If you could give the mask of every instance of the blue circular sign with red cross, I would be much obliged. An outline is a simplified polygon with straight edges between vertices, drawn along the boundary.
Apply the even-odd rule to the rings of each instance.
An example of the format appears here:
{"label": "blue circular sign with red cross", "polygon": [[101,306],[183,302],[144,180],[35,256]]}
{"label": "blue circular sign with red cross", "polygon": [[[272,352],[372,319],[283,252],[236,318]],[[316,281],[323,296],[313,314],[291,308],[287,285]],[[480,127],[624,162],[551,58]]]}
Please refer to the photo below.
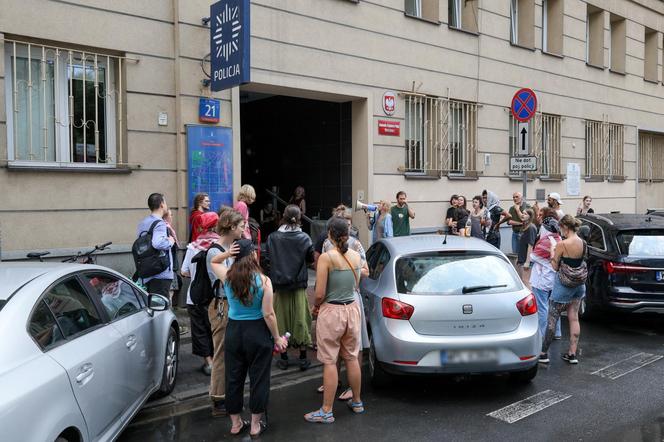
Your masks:
{"label": "blue circular sign with red cross", "polygon": [[511,111],[514,118],[521,122],[527,122],[534,116],[537,109],[537,98],[534,92],[528,88],[522,88],[516,92],[512,100],[511,107]]}

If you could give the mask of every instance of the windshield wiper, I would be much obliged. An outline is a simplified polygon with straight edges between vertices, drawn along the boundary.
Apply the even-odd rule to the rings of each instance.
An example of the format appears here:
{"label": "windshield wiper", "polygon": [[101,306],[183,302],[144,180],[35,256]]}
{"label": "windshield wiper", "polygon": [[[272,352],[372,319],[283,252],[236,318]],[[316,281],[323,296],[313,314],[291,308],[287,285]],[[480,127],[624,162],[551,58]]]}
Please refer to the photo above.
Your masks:
{"label": "windshield wiper", "polygon": [[502,284],[500,285],[480,285],[467,287],[467,286],[462,287],[462,293],[465,294],[474,292],[487,290],[489,289],[496,288],[507,287],[507,284]]}

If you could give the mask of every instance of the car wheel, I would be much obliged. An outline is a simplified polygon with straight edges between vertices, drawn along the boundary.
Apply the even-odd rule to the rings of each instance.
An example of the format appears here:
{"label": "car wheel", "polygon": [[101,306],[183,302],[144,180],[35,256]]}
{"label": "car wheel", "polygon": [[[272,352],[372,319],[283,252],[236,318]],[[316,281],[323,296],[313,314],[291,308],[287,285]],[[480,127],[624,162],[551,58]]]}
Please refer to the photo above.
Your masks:
{"label": "car wheel", "polygon": [[381,366],[379,362],[376,357],[375,347],[373,337],[370,337],[370,345],[369,366],[371,382],[373,387],[379,388],[384,387],[390,384],[391,379],[391,375],[384,370]]}
{"label": "car wheel", "polygon": [[177,376],[177,371],[179,364],[179,335],[175,328],[170,327],[165,352],[164,363],[161,382],[159,390],[155,393],[154,397],[157,398],[165,396],[171,393],[175,387]]}
{"label": "car wheel", "polygon": [[510,373],[510,381],[521,384],[525,384],[529,383],[536,377],[538,370],[538,365],[536,365],[531,368],[527,370],[523,371],[515,372]]}

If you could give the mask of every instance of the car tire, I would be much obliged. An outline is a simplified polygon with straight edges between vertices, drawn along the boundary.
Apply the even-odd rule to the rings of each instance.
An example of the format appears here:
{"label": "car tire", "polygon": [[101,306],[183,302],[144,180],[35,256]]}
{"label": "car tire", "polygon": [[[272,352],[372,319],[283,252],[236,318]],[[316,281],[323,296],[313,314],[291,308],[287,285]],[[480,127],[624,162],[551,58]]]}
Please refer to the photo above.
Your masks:
{"label": "car tire", "polygon": [[539,368],[537,364],[529,369],[524,371],[514,372],[510,373],[510,381],[520,384],[527,384],[531,382],[536,376]]}
{"label": "car tire", "polygon": [[379,388],[385,387],[389,385],[391,381],[391,375],[384,370],[377,359],[376,355],[374,342],[371,336],[370,341],[369,369],[372,387]]}
{"label": "car tire", "polygon": [[166,396],[172,392],[175,386],[177,378],[177,371],[179,364],[179,334],[175,328],[176,327],[170,327],[168,337],[166,344],[161,383],[159,389],[153,396],[155,399]]}

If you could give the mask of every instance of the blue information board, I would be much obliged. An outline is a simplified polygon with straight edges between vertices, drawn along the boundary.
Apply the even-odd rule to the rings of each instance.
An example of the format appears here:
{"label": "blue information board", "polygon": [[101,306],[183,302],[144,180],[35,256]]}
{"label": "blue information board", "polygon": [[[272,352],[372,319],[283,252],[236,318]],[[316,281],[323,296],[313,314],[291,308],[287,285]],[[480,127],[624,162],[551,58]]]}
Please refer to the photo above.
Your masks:
{"label": "blue information board", "polygon": [[188,198],[190,210],[192,209],[194,196],[200,192],[208,193],[211,201],[210,209],[216,211],[223,205],[233,206],[233,170],[232,147],[232,128],[212,126],[187,125],[186,130],[188,154]]}
{"label": "blue information board", "polygon": [[221,91],[250,81],[250,0],[222,0],[210,5],[210,42],[211,64],[211,91]]}
{"label": "blue information board", "polygon": [[209,123],[218,123],[220,120],[221,105],[220,100],[216,99],[207,98],[201,97],[199,100],[199,121]]}

